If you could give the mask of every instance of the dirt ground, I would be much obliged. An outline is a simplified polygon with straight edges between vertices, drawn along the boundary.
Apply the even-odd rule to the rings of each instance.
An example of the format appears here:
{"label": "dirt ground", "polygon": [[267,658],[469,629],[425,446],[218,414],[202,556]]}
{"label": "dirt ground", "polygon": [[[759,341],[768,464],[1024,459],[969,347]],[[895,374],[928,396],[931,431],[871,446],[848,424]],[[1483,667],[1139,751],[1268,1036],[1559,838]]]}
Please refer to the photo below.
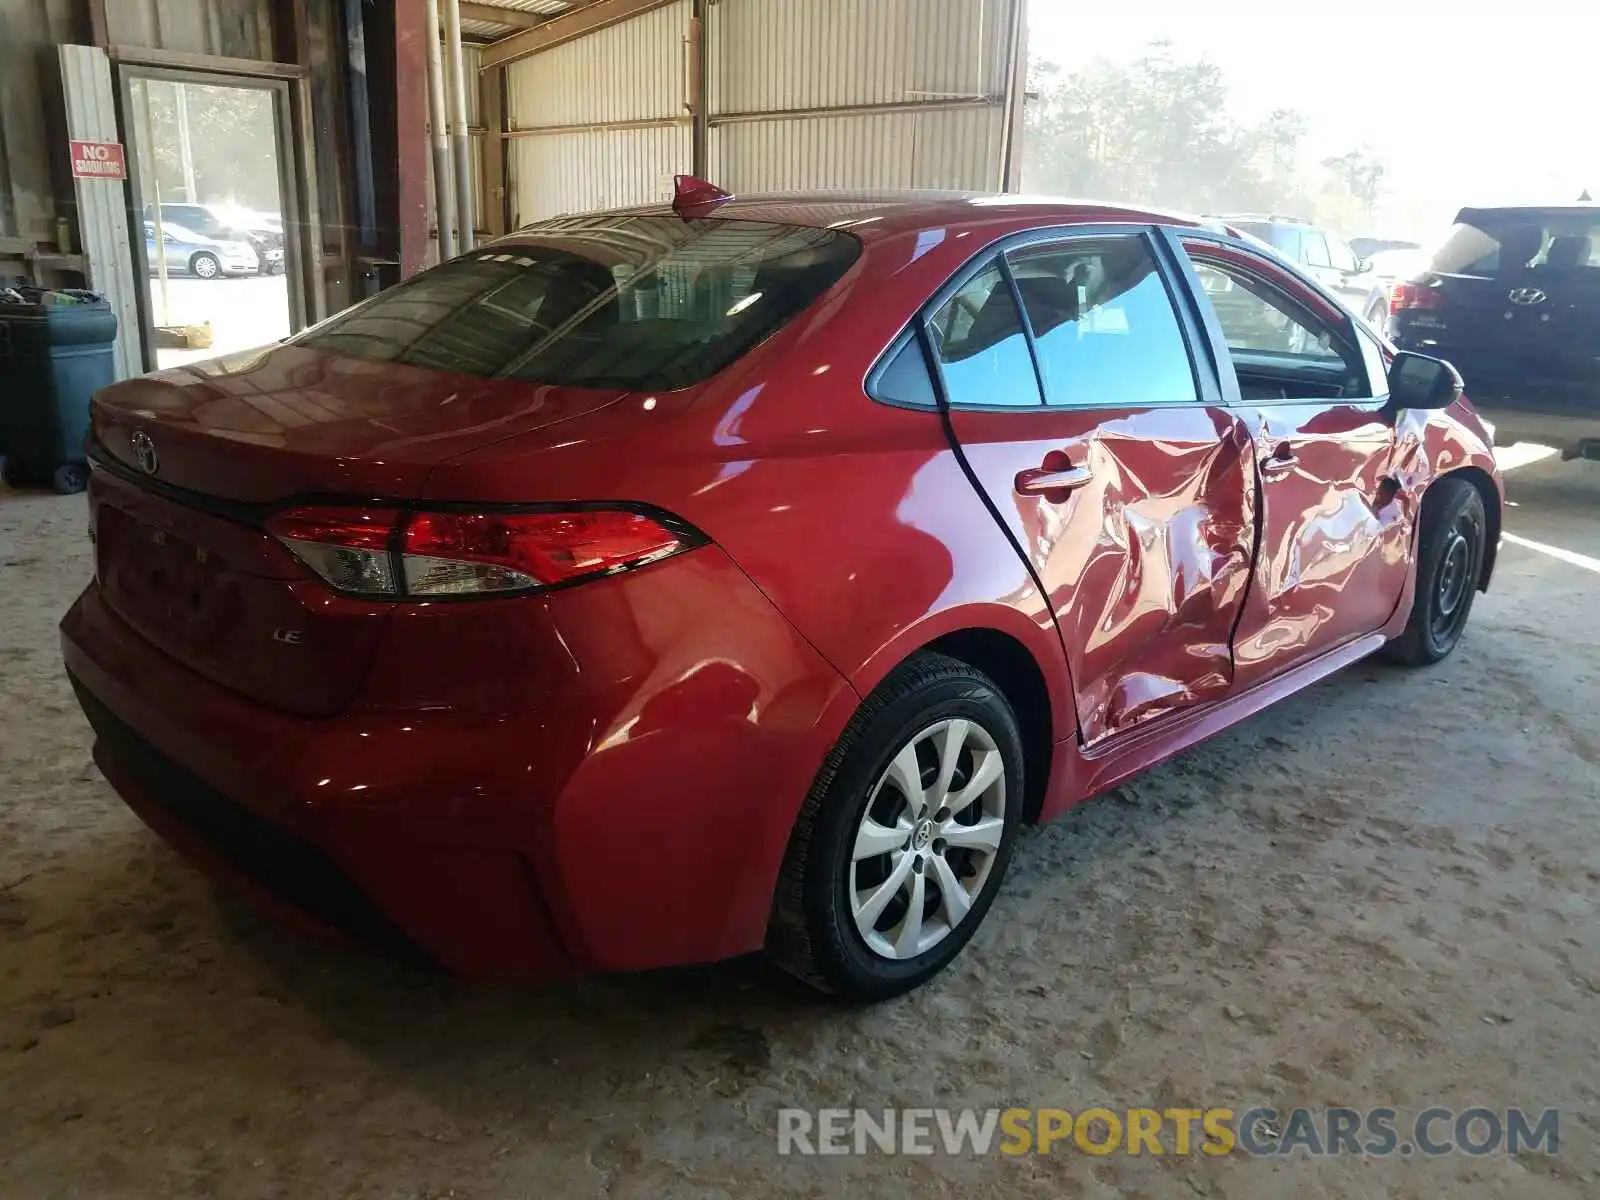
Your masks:
{"label": "dirt ground", "polygon": [[[89,734],[60,671],[53,626],[89,572],[82,499],[0,494],[0,1197],[702,1197],[862,1195],[1112,1197],[1588,1198],[1600,1193],[1600,677],[1600,465],[1544,462],[1511,472],[1510,532],[1589,557],[1588,565],[1511,543],[1462,647],[1444,666],[1415,673],[1363,663],[1026,838],[988,924],[945,977],[914,995],[862,1012],[821,1002],[756,961],[538,988],[483,988],[414,975],[384,962],[306,944],[218,894],[128,813],[89,764]],[[779,1158],[778,1108],[1057,1105],[1076,1111],[1093,1105],[1523,1107],[1562,1109],[1558,1155],[1374,1159],[1108,1156]]]}

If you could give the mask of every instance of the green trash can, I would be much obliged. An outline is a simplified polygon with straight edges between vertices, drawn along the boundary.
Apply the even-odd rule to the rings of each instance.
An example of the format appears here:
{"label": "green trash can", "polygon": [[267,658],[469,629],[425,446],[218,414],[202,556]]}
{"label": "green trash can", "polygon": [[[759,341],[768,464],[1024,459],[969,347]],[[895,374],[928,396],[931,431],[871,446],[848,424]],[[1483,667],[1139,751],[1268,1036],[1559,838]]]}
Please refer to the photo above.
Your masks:
{"label": "green trash can", "polygon": [[90,397],[115,380],[114,342],[118,323],[107,302],[92,291],[24,289],[6,290],[0,304],[0,475],[7,486],[48,485],[62,495],[82,491],[88,479],[84,445],[88,430]]}

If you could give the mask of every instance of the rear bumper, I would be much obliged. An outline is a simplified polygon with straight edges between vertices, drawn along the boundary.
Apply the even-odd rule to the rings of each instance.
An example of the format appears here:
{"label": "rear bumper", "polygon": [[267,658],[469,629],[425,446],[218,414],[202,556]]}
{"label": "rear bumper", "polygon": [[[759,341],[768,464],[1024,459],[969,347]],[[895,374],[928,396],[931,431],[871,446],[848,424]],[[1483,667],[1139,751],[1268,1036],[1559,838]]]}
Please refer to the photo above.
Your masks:
{"label": "rear bumper", "polygon": [[67,672],[95,734],[94,760],[119,794],[146,823],[195,864],[284,921],[314,936],[352,941],[411,959],[423,959],[472,978],[547,977],[565,973],[573,965],[542,908],[528,865],[505,840],[441,823],[424,830],[381,807],[315,802],[322,762],[361,756],[377,734],[377,753],[392,750],[393,732],[360,717],[312,721],[286,716],[252,704],[165,657],[105,607],[92,586],[62,621],[62,649]]}
{"label": "rear bumper", "polygon": [[[507,604],[498,623],[464,606],[437,606],[395,623],[367,684],[372,703],[325,719],[299,718],[254,702],[174,662],[111,612],[92,584],[61,622],[64,662],[96,734],[95,760],[132,809],[191,860],[303,930],[344,937],[433,962],[469,978],[545,978],[576,970],[625,970],[728,957],[762,945],[776,876],[796,813],[820,762],[856,705],[855,695],[716,547],[706,547],[674,562],[545,597],[526,637],[558,641],[571,673],[531,688],[526,675],[541,673],[528,646],[515,645],[517,610]],[[450,671],[495,711],[437,693],[415,708],[376,706],[401,672],[437,680]]]}

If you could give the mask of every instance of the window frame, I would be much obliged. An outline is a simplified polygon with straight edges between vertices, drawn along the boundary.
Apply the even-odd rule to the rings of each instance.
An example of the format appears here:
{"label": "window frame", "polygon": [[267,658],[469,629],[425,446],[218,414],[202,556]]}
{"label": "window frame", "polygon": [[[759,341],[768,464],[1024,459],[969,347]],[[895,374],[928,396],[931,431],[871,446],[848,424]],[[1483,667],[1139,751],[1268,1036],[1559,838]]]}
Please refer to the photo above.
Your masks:
{"label": "window frame", "polygon": [[[1008,235],[981,248],[946,279],[877,357],[864,380],[865,393],[876,402],[897,408],[929,411],[927,406],[881,396],[876,385],[888,364],[910,339],[919,339],[939,410],[1024,414],[1122,410],[1135,406],[1124,401],[1078,404],[1049,403],[1032,326],[1006,256],[1013,250],[1129,236],[1143,239],[1175,315],[1196,388],[1194,401],[1148,405],[1152,409],[1170,410],[1224,406],[1227,402],[1215,345],[1194,293],[1197,286],[1180,244],[1172,240],[1170,227],[1144,222],[1101,222],[1097,223],[1044,226]],[[993,264],[997,264],[1020,317],[1040,399],[1039,405],[990,405],[952,403],[932,339],[931,319],[967,282]]]}
{"label": "window frame", "polygon": [[[1164,228],[1179,259],[1187,287],[1197,300],[1205,295],[1188,244],[1212,245],[1240,260],[1244,266],[1287,304],[1295,318],[1329,328],[1349,356],[1360,363],[1371,396],[1330,398],[1308,397],[1246,400],[1240,395],[1231,350],[1213,305],[1207,300],[1202,310],[1203,323],[1215,353],[1226,357],[1217,364],[1226,403],[1231,407],[1242,408],[1314,404],[1380,408],[1387,402],[1387,378],[1373,379],[1368,353],[1363,350],[1358,319],[1323,285],[1311,277],[1308,269],[1297,270],[1272,260],[1247,244],[1206,228]],[[1319,312],[1296,293],[1306,293],[1320,301],[1328,312]]]}

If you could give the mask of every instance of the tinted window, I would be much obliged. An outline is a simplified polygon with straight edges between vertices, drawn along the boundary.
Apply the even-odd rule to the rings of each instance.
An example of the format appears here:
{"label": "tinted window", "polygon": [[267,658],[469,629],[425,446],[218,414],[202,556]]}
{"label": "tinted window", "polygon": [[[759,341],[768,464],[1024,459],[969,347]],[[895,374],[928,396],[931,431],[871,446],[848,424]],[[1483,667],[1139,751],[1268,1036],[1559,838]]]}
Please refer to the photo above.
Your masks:
{"label": "tinted window", "polygon": [[731,220],[683,221],[673,216],[579,217],[545,223],[441,265],[307,331],[294,340],[335,354],[499,378],[588,387],[647,389],[687,387],[724,369],[786,323],[841,278],[860,253],[856,238],[836,230]]}
{"label": "tinted window", "polygon": [[1301,231],[1303,250],[1302,259],[1307,265],[1325,267],[1330,265],[1327,242],[1321,232]]}
{"label": "tinted window", "polygon": [[952,405],[1037,406],[1041,401],[1032,359],[1012,293],[997,266],[991,265],[970,279],[933,316],[930,332],[936,348],[949,401]]}
{"label": "tinted window", "polygon": [[932,407],[936,405],[937,401],[925,356],[918,338],[912,337],[907,340],[879,370],[871,385],[871,394],[876,398],[893,403]]}
{"label": "tinted window", "polygon": [[1600,268],[1600,212],[1542,212],[1538,210],[1502,210],[1474,213],[1471,220],[1457,223],[1432,255],[1429,268],[1438,273],[1492,276],[1501,272],[1530,268],[1566,271]]}
{"label": "tinted window", "polygon": [[1146,239],[1136,236],[1072,242],[1017,251],[1009,259],[1033,332],[1048,403],[1079,406],[1142,405],[1189,403],[1198,397],[1185,339]]}

